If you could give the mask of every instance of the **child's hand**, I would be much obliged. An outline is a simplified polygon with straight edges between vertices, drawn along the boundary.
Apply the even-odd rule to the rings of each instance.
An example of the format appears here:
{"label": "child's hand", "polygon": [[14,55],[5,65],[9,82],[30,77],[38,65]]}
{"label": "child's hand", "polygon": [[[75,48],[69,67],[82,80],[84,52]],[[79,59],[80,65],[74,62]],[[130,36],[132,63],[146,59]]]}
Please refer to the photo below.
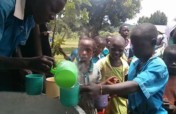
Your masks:
{"label": "child's hand", "polygon": [[163,98],[163,105],[165,105],[165,106],[170,104],[168,99],[167,98]]}
{"label": "child's hand", "polygon": [[170,105],[166,104],[165,103],[164,107],[168,112],[170,114],[176,114],[176,109],[175,105],[168,104]]}
{"label": "child's hand", "polygon": [[111,85],[119,83],[119,80],[115,77],[117,76],[113,76],[109,78],[104,82],[108,85]]}
{"label": "child's hand", "polygon": [[84,86],[86,85],[81,85],[80,88],[80,93],[87,93],[93,96],[97,96],[101,94],[101,90],[100,92],[101,88],[100,85],[96,84],[91,84],[93,85]]}
{"label": "child's hand", "polygon": [[167,98],[163,98],[163,106],[169,113],[170,114],[176,114],[176,106],[169,103],[169,100]]}

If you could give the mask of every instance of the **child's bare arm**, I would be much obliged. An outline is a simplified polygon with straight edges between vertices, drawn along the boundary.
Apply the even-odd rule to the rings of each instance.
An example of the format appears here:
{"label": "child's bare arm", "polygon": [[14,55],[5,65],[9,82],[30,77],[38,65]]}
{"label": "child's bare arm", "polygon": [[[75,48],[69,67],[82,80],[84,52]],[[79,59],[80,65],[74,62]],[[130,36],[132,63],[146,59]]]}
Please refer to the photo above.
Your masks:
{"label": "child's bare arm", "polygon": [[127,81],[127,82],[115,84],[113,85],[102,85],[102,89],[100,85],[83,86],[81,88],[81,92],[90,92],[96,94],[110,94],[114,95],[113,94],[118,96],[121,97],[126,97],[131,93],[133,93],[139,91],[140,89],[139,90],[139,85],[134,81]]}
{"label": "child's bare arm", "polygon": [[102,93],[105,94],[109,93],[110,94],[116,94],[118,96],[122,97],[127,96],[131,93],[133,93],[139,91],[139,85],[134,81],[127,81],[127,82],[115,84],[116,85],[105,85],[107,86],[103,85],[102,88]]}

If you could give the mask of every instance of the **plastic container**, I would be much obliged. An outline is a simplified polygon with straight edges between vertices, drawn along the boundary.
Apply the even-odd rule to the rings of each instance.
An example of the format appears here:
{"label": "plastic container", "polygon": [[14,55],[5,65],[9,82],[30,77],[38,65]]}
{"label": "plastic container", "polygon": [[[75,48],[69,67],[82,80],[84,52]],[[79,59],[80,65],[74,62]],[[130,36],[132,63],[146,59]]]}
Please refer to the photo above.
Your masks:
{"label": "plastic container", "polygon": [[80,86],[77,82],[77,84],[71,88],[60,88],[60,100],[61,104],[68,107],[75,106],[78,104],[79,100],[79,90]]}
{"label": "plastic container", "polygon": [[108,104],[108,99],[109,95],[107,94],[105,95],[99,95],[99,96],[95,98],[94,103],[95,108],[100,109],[106,108]]}
{"label": "plastic container", "polygon": [[55,82],[54,77],[48,77],[50,78],[46,78],[45,84],[46,92],[47,97],[51,98],[55,98],[60,96],[60,90],[58,86],[57,86]]}
{"label": "plastic container", "polygon": [[41,74],[28,74],[27,76],[26,74],[25,81],[25,89],[27,94],[30,95],[40,95],[42,92],[43,88],[43,84],[44,78],[42,77],[45,77]]}
{"label": "plastic container", "polygon": [[62,88],[70,88],[74,86],[76,83],[77,85],[78,77],[78,70],[76,64],[72,62],[64,60],[65,61],[62,61],[56,65],[56,68],[53,68],[51,69],[51,73],[54,74],[54,78],[57,85]]}

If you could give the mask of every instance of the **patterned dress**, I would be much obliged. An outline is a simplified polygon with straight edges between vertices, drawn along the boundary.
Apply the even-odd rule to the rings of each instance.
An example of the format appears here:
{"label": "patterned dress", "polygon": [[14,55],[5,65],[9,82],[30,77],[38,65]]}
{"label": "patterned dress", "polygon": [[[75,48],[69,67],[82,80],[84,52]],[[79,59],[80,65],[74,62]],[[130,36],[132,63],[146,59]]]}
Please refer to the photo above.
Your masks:
{"label": "patterned dress", "polygon": [[[81,67],[82,67],[78,62],[78,69],[80,69],[79,72],[79,81],[80,85],[87,85],[93,83],[98,83],[99,77],[96,73],[96,76],[93,72],[93,63],[91,60],[88,71],[85,73],[81,72]],[[79,105],[86,113],[87,114],[97,114],[97,111],[94,106],[94,100],[89,94],[85,93],[86,94],[81,94],[80,97]]]}

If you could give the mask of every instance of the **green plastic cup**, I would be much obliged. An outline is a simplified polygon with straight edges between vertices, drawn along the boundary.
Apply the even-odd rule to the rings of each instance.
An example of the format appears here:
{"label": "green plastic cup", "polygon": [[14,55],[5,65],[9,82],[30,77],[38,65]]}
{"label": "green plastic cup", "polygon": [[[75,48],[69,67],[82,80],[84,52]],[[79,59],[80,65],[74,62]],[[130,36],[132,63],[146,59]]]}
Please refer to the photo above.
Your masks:
{"label": "green plastic cup", "polygon": [[42,92],[43,88],[43,84],[44,78],[42,77],[45,77],[41,74],[28,74],[30,75],[26,75],[25,80],[26,81],[25,84],[25,89],[27,94],[30,95],[40,95]]}
{"label": "green plastic cup", "polygon": [[52,68],[51,70],[51,74],[52,73],[54,74],[54,78],[56,83],[59,87],[66,88],[70,88],[72,87],[77,83],[78,79],[77,80],[78,76],[78,70],[76,64],[72,62],[64,60],[65,61],[62,61],[56,65],[56,68]]}
{"label": "green plastic cup", "polygon": [[75,85],[71,88],[60,88],[60,101],[62,105],[69,107],[76,106],[78,104],[79,100],[79,90],[80,86],[81,85],[77,84]]}

